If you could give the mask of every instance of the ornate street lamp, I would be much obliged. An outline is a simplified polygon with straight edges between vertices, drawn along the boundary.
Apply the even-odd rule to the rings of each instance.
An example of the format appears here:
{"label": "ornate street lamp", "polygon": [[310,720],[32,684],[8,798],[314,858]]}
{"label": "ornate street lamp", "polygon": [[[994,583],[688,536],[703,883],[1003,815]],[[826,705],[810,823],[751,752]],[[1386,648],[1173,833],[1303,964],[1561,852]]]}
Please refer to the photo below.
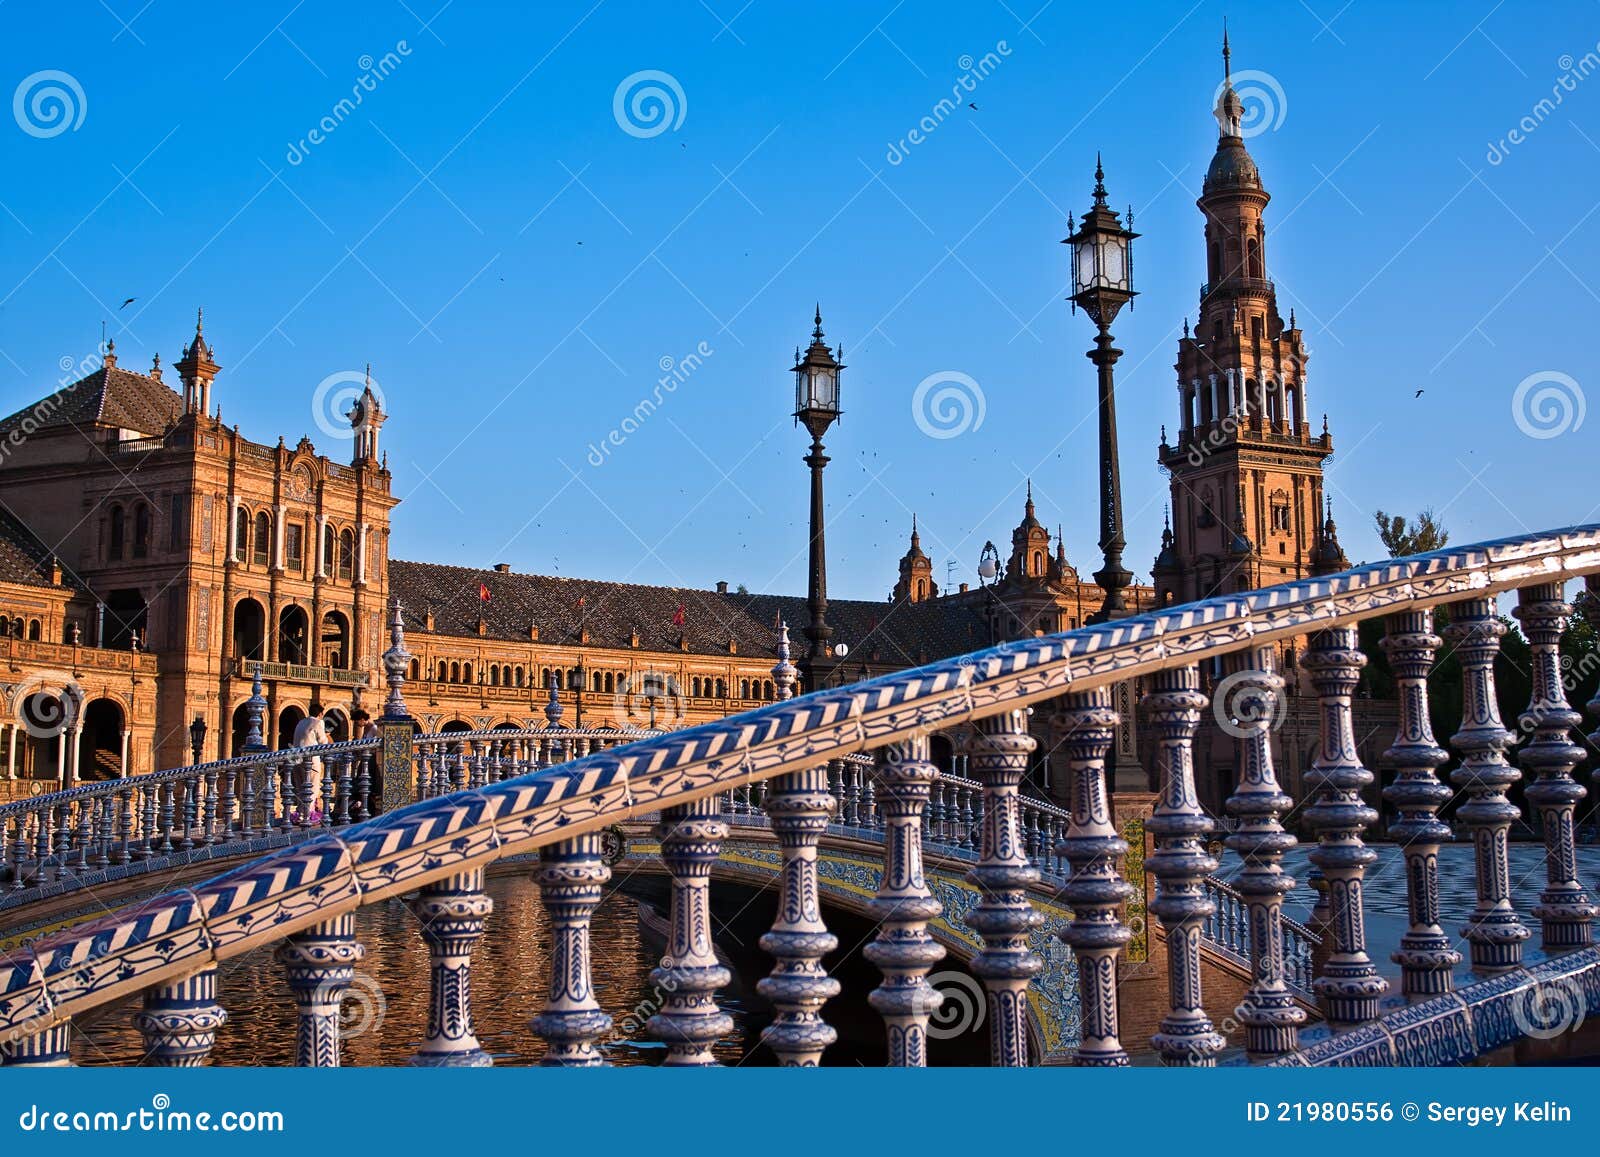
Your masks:
{"label": "ornate street lamp", "polygon": [[[1126,545],[1123,532],[1113,368],[1122,351],[1114,347],[1109,327],[1124,304],[1137,295],[1131,288],[1132,241],[1136,236],[1107,205],[1102,168],[1097,155],[1094,203],[1077,228],[1068,217],[1070,234],[1063,243],[1072,247],[1073,311],[1081,307],[1097,327],[1096,347],[1086,354],[1098,370],[1100,547],[1104,556],[1103,568],[1092,576],[1105,592],[1103,607],[1088,620],[1101,623],[1128,613],[1122,593],[1134,577],[1122,565],[1122,553]],[[1132,209],[1128,210],[1128,225],[1132,224]]]}
{"label": "ornate street lamp", "polygon": [[194,765],[202,763],[204,746],[207,730],[207,724],[202,716],[197,715],[188,728]]}
{"label": "ornate street lamp", "polygon": [[985,602],[989,627],[989,642],[992,647],[997,642],[996,621],[996,607],[998,600],[993,588],[997,584],[1001,570],[999,552],[992,541],[986,541],[980,555],[977,571],[981,587],[985,595]]}
{"label": "ornate street lamp", "polygon": [[805,689],[814,691],[826,680],[820,671],[829,659],[828,641],[833,631],[827,624],[826,569],[824,527],[823,470],[830,459],[825,455],[821,437],[840,416],[839,389],[842,349],[831,353],[824,339],[819,304],[815,313],[812,341],[802,356],[797,347],[793,370],[795,378],[795,423],[804,425],[813,437],[809,454],[803,459],[811,471],[810,506],[810,558],[808,588],[809,623],[804,632],[811,645],[801,665]]}

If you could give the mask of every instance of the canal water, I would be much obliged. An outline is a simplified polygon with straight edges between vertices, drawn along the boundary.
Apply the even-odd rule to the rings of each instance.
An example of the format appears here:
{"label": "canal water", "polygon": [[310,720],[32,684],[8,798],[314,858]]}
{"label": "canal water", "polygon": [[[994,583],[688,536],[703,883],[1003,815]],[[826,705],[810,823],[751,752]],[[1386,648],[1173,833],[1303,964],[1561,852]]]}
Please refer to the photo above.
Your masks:
{"label": "canal water", "polygon": [[[546,996],[551,933],[529,865],[511,873],[491,877],[486,887],[496,907],[473,958],[474,1013],[481,1042],[498,1064],[533,1065],[544,1055],[544,1044],[527,1026]],[[358,911],[357,936],[368,952],[345,1003],[344,1063],[355,1065],[404,1065],[420,1043],[426,1020],[429,958],[414,918],[401,902],[390,901]],[[666,910],[665,882],[635,877],[608,894],[593,918],[594,978],[598,1000],[614,1021],[603,1052],[616,1065],[658,1064],[665,1050],[650,1039],[643,1023],[658,1009],[662,995],[649,978],[664,949],[649,909]],[[733,887],[720,882],[713,887],[719,948],[736,979],[718,998],[736,1027],[714,1050],[723,1064],[771,1064],[771,1056],[758,1042],[771,1010],[753,988],[772,964],[757,942],[773,919],[774,891]],[[230,1015],[212,1055],[222,1065],[292,1065],[295,1009],[282,968],[266,948],[222,965],[218,997]],[[841,945],[828,962],[844,991],[828,1005],[827,1018],[840,1032],[840,1041],[827,1053],[827,1064],[883,1064],[881,1023],[864,998],[880,977],[859,950],[875,933],[869,922],[830,910],[829,922]],[[1367,875],[1366,901],[1370,953],[1385,975],[1399,976],[1389,959],[1407,923],[1403,855],[1393,845],[1373,845],[1380,858]],[[74,1063],[86,1065],[138,1064],[144,1049],[130,1018],[137,1002],[128,1002],[75,1026]],[[1440,873],[1443,927],[1455,937],[1471,912],[1474,900],[1471,846],[1442,848]],[[1544,877],[1543,849],[1539,845],[1514,844],[1511,856],[1513,891],[1524,920],[1536,933],[1526,947],[1529,959],[1538,958],[1536,922],[1528,914]],[[986,1028],[975,1024],[971,1032],[930,1043],[930,1064],[983,1064]],[[1286,866],[1300,884],[1286,902],[1286,914],[1305,923],[1314,897],[1306,885],[1309,847],[1300,847],[1286,857]],[[1592,888],[1600,882],[1600,847],[1580,848],[1581,875]],[[1238,875],[1238,857],[1226,852],[1218,874],[1228,880]]]}

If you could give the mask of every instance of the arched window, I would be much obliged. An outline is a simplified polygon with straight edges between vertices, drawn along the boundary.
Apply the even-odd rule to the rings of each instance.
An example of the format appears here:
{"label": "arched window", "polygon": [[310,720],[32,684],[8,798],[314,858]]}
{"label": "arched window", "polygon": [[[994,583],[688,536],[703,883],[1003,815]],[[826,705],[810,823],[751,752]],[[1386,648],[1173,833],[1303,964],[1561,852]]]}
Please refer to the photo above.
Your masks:
{"label": "arched window", "polygon": [[1212,242],[1209,247],[1209,267],[1208,271],[1209,279],[1214,282],[1220,277],[1221,269],[1221,252],[1220,245],[1216,242]]}
{"label": "arched window", "polygon": [[1032,572],[1034,576],[1042,575],[1044,570],[1043,553],[1037,550],[1033,552],[1032,561]]}
{"label": "arched window", "polygon": [[40,641],[42,633],[42,626],[41,621],[37,619],[29,620],[28,627],[28,639],[31,641]]}
{"label": "arched window", "polygon": [[717,679],[715,683],[716,698],[727,698],[727,685],[725,680],[721,679]]}
{"label": "arched window", "polygon": [[347,528],[340,532],[338,543],[338,578],[349,579],[353,574],[355,547],[353,531]]}
{"label": "arched window", "polygon": [[148,556],[151,536],[151,517],[148,505],[139,503],[134,510],[133,558],[143,558]]}
{"label": "arched window", "polygon": [[242,563],[248,556],[251,520],[250,515],[247,509],[239,507],[235,515],[235,532],[234,559]]}
{"label": "arched window", "polygon": [[452,662],[450,665],[450,671],[449,682],[458,684],[461,680],[461,668],[459,662]]}
{"label": "arched window", "polygon": [[470,685],[474,682],[472,664],[466,662],[462,669],[462,676],[463,682]]}
{"label": "arched window", "polygon": [[449,682],[449,669],[448,664],[444,661],[440,661],[438,667],[436,681],[441,682]]}
{"label": "arched window", "polygon": [[768,680],[764,682],[764,697],[769,701],[775,701],[775,688],[772,681]]}
{"label": "arched window", "polygon": [[700,676],[694,676],[691,680],[691,696],[697,698],[702,697],[702,682]]}
{"label": "arched window", "polygon": [[616,676],[615,672],[607,672],[605,676],[605,692],[612,693],[616,691]]}
{"label": "arched window", "polygon": [[410,664],[409,677],[412,681],[418,681],[420,678],[421,663],[420,659],[413,659]]}
{"label": "arched window", "polygon": [[320,563],[320,573],[324,575],[331,573],[335,564],[337,545],[335,528],[329,524],[324,526],[322,540],[322,553]]}
{"label": "arched window", "polygon": [[602,693],[604,690],[604,673],[597,671],[592,674],[592,685],[591,690],[596,693]]}
{"label": "arched window", "polygon": [[1250,238],[1247,243],[1248,271],[1248,277],[1260,279],[1264,278],[1259,241],[1255,238]]}
{"label": "arched window", "polygon": [[515,686],[520,688],[524,686],[525,671],[521,665],[515,668]]}
{"label": "arched window", "polygon": [[108,558],[113,561],[118,561],[122,559],[126,534],[125,515],[123,508],[119,505],[112,505],[109,514]]}
{"label": "arched window", "polygon": [[8,637],[11,635],[10,624],[10,620],[3,615],[0,615],[0,638]]}
{"label": "arched window", "polygon": [[500,670],[498,665],[491,664],[488,669],[488,678],[490,686],[498,687],[500,684]]}
{"label": "arched window", "polygon": [[260,511],[255,516],[254,524],[253,561],[256,565],[267,565],[270,561],[272,530],[270,515],[265,511]]}

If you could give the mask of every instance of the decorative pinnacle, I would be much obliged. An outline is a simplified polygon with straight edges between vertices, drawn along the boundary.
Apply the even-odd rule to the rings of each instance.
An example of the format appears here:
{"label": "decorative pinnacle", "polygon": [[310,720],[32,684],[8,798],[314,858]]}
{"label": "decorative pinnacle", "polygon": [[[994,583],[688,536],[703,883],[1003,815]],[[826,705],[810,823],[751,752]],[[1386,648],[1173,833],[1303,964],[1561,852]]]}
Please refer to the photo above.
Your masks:
{"label": "decorative pinnacle", "polygon": [[820,340],[823,336],[822,321],[820,311],[820,303],[818,303],[815,310],[814,321],[815,326],[813,336],[816,339]]}
{"label": "decorative pinnacle", "polygon": [[778,661],[771,671],[774,681],[776,699],[780,701],[791,698],[798,674],[797,669],[790,661],[791,654],[787,623],[780,620],[780,632],[776,652]]}
{"label": "decorative pinnacle", "polygon": [[203,305],[197,308],[197,315],[196,336],[203,336]]}
{"label": "decorative pinnacle", "polygon": [[1224,17],[1224,32],[1222,52],[1225,76],[1225,83],[1231,83],[1231,56],[1226,17]]}
{"label": "decorative pinnacle", "polygon": [[1095,206],[1102,207],[1106,205],[1106,190],[1104,184],[1104,173],[1101,161],[1101,155],[1097,150],[1097,160],[1095,174],[1096,182],[1093,193]]}

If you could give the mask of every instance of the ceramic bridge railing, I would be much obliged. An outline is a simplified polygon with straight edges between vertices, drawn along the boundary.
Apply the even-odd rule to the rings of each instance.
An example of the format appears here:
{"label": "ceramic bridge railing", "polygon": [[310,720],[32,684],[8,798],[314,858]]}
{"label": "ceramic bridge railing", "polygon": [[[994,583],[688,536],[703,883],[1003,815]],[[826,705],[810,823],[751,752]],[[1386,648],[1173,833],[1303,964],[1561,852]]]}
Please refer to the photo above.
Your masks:
{"label": "ceramic bridge railing", "polygon": [[[0,911],[14,910],[37,899],[205,856],[208,860],[243,854],[368,819],[383,809],[374,763],[377,739],[269,752],[81,786],[0,806]],[[415,741],[418,775],[402,804],[506,780],[652,733],[640,730],[549,728],[421,735]]]}
{"label": "ceramic bridge railing", "polygon": [[[969,876],[981,897],[964,919],[984,944],[970,966],[986,988],[992,1060],[1005,1066],[1027,1063],[1027,990],[1042,964],[1029,947],[1038,916],[1026,897],[1041,870],[1029,861],[1019,789],[1033,748],[1025,707],[1054,702],[1071,804],[1060,852],[1072,869],[1061,892],[1073,915],[1061,936],[1076,955],[1083,1007],[1078,1064],[1127,1064],[1118,1026],[1117,958],[1131,933],[1118,916],[1132,889],[1118,871],[1126,846],[1113,825],[1104,767],[1117,731],[1111,685],[1138,679],[1159,788],[1145,870],[1158,881],[1150,910],[1164,925],[1170,1003],[1151,1044],[1168,1064],[1211,1065],[1224,1046],[1203,1001],[1200,943],[1216,902],[1207,838],[1215,826],[1197,803],[1193,744],[1207,706],[1199,666],[1231,668],[1222,712],[1237,740],[1239,783],[1226,808],[1240,823],[1225,840],[1244,860],[1235,885],[1247,904],[1253,980],[1236,1012],[1249,1054],[1283,1064],[1455,1063],[1537,1032],[1555,986],[1586,1013],[1600,1013],[1600,954],[1591,944],[1595,908],[1577,875],[1572,814],[1585,792],[1571,775],[1581,756],[1561,674],[1562,583],[1600,572],[1600,525],[1450,549],[1026,640],[765,707],[402,808],[276,851],[218,877],[50,934],[0,960],[0,1051],[11,1064],[65,1063],[71,1018],[142,992],[138,1023],[155,1064],[201,1064],[227,1014],[216,1002],[217,964],[274,945],[296,1001],[300,1063],[337,1064],[339,1000],[364,949],[353,939],[356,909],[407,895],[431,955],[430,1013],[416,1064],[487,1064],[471,1028],[471,954],[493,905],[482,889],[486,865],[533,851],[553,932],[547,1001],[530,1023],[553,1064],[598,1064],[609,1021],[592,991],[588,929],[608,876],[601,836],[611,824],[659,813],[660,857],[671,882],[671,938],[655,978],[665,997],[648,1029],[666,1043],[665,1064],[704,1065],[732,1024],[715,999],[730,978],[712,951],[709,884],[729,828],[719,796],[767,782],[763,805],[783,855],[777,922],[761,943],[776,962],[760,988],[775,1009],[762,1040],[785,1064],[815,1064],[834,1038],[822,1010],[839,988],[822,961],[837,945],[817,902],[816,850],[835,810],[829,762],[873,752],[872,806],[885,817],[877,937],[863,951],[883,975],[869,1002],[884,1018],[891,1064],[924,1063],[929,1019],[939,1000],[926,975],[944,953],[926,926],[941,910],[921,870],[925,820],[940,774],[927,758],[932,733],[971,732],[968,766],[983,798],[978,851]],[[1326,937],[1312,988],[1336,1035],[1297,1052],[1301,1010],[1286,977],[1281,857],[1295,842],[1279,821],[1296,803],[1277,783],[1270,731],[1283,681],[1274,672],[1277,645],[1293,640],[1320,705],[1321,739],[1306,779]],[[1366,952],[1362,881],[1375,856],[1361,838],[1377,816],[1362,794],[1375,780],[1358,758],[1351,708],[1363,664],[1355,623],[1386,618],[1385,649],[1398,690],[1401,727],[1385,756],[1410,888],[1410,924],[1395,955],[1409,1007],[1384,1013],[1386,982]],[[1506,839],[1519,814],[1505,793],[1522,775],[1505,757],[1514,742],[1497,711],[1493,667],[1503,632],[1493,597],[1516,589],[1535,676],[1518,757],[1547,840],[1547,876],[1533,908],[1549,960],[1527,968]],[[1427,680],[1443,641],[1432,630],[1432,607],[1451,603],[1448,636],[1460,666],[1464,706],[1451,781],[1465,795],[1455,819],[1474,839],[1478,905],[1463,932],[1479,982],[1459,985],[1453,937],[1438,924],[1438,847],[1455,834],[1437,815],[1453,794],[1437,772],[1450,759],[1430,731]],[[398,624],[384,662],[391,694],[380,732],[381,776],[411,777],[417,765],[400,687],[409,659]],[[774,678],[786,693],[794,678],[784,640]]]}

